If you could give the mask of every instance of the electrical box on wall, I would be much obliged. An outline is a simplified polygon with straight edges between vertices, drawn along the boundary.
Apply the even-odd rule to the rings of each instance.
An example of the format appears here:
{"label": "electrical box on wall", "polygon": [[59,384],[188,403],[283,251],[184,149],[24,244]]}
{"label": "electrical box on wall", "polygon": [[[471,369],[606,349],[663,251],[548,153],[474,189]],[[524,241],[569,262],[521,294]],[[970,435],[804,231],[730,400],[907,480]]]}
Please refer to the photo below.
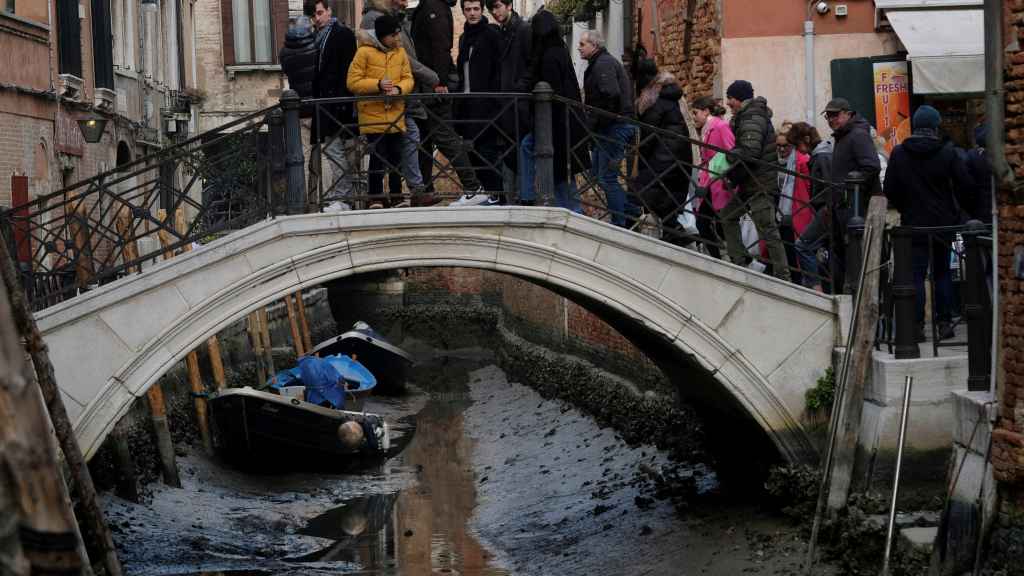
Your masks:
{"label": "electrical box on wall", "polygon": [[835,6],[835,13],[836,17],[846,17],[848,14],[848,6],[844,4],[840,4]]}

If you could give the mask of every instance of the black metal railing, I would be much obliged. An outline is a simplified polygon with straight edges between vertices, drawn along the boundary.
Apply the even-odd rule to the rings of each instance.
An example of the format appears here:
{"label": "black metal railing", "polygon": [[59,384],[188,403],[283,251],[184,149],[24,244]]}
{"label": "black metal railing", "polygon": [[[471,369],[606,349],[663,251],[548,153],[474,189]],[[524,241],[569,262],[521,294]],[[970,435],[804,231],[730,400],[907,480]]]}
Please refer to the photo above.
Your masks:
{"label": "black metal railing", "polygon": [[[933,356],[938,356],[940,348],[968,347],[971,389],[987,390],[991,367],[991,331],[993,292],[993,275],[991,226],[973,220],[965,225],[938,227],[896,226],[886,231],[883,253],[889,256],[880,287],[880,320],[876,346],[886,345],[897,359],[920,358],[920,343],[930,339]],[[930,315],[925,315],[927,294],[931,295]]]}
{"label": "black metal railing", "polygon": [[[777,163],[734,157],[730,151],[711,147],[681,131],[646,124],[556,96],[543,82],[530,94],[425,94],[304,100],[288,90],[278,104],[154,154],[1,213],[0,224],[20,265],[29,296],[37,310],[134,271],[166,252],[278,215],[320,211],[342,201],[349,209],[425,204],[477,191],[502,197],[505,202],[564,206],[720,258],[729,248],[729,233],[734,238],[733,257],[740,264],[772,264],[761,236],[747,214],[753,205],[773,213],[783,199],[792,202],[794,214],[823,218],[831,233],[804,258],[817,272],[800,265],[796,253],[800,238],[798,232],[779,241],[787,252],[783,264],[796,280],[834,293],[843,290],[843,268],[837,255],[857,240],[857,220],[843,221],[821,207],[858,205],[863,183],[853,179],[839,186],[785,169]],[[731,222],[711,209],[708,196],[696,202],[703,149],[728,155],[735,171],[745,172],[751,184],[741,191],[726,183],[726,188],[736,199]],[[803,184],[804,196],[782,194],[769,182],[781,176]],[[651,151],[661,148],[684,150],[688,146],[696,160],[673,156],[669,162],[655,162]],[[372,121],[353,114],[353,108],[377,102],[386,114]],[[313,134],[304,147],[304,124]]]}
{"label": "black metal railing", "polygon": [[273,212],[269,188],[268,108],[174,146],[4,211],[0,217],[4,237],[19,266],[26,292],[35,309],[43,308],[142,268],[143,264],[198,240],[252,224]]}

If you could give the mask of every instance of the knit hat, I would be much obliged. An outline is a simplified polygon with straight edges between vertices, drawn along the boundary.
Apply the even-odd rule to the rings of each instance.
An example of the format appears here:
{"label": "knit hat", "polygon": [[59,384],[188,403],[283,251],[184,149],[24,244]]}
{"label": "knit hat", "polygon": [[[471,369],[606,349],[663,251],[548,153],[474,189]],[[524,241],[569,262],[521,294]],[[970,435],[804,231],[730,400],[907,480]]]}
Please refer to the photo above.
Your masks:
{"label": "knit hat", "polygon": [[754,96],[754,89],[751,83],[745,80],[736,80],[728,88],[726,92],[727,97],[736,99],[742,102],[752,99]]}
{"label": "knit hat", "polygon": [[399,32],[400,28],[400,24],[397,18],[389,14],[383,14],[374,21],[374,29],[376,37],[380,42],[386,37]]}
{"label": "knit hat", "polygon": [[938,130],[941,120],[941,114],[934,108],[927,105],[921,105],[915,112],[912,119],[912,126],[913,130],[926,129],[934,131]]}

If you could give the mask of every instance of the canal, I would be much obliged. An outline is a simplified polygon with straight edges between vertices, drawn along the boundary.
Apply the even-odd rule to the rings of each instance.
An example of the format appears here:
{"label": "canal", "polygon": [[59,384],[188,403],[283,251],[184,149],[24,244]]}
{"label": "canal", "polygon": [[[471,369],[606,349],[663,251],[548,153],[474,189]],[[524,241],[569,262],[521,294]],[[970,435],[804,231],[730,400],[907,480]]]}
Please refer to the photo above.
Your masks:
{"label": "canal", "polygon": [[472,576],[524,575],[796,573],[804,543],[797,531],[741,495],[723,490],[711,468],[700,462],[682,462],[651,446],[627,444],[613,429],[600,426],[578,409],[509,380],[488,350],[473,348],[437,351],[418,341],[403,342],[419,359],[408,394],[399,398],[373,398],[365,409],[384,415],[392,425],[393,448],[385,460],[344,472],[237,470],[193,448],[179,454],[183,489],[173,489],[154,483],[140,505],[105,494],[103,504],[128,575],[311,574],[419,575],[456,574]]}

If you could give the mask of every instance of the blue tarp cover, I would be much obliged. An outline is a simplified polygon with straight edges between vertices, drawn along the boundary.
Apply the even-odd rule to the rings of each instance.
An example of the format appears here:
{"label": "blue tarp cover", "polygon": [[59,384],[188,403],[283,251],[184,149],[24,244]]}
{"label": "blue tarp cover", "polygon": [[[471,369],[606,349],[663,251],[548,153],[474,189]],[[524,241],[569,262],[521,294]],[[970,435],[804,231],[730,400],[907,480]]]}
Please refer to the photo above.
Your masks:
{"label": "blue tarp cover", "polygon": [[345,396],[338,384],[340,378],[339,374],[328,361],[312,356],[302,356],[298,362],[298,367],[302,384],[306,387],[305,394],[306,401],[318,405],[327,400],[335,409],[343,409],[345,404]]}
{"label": "blue tarp cover", "polygon": [[345,403],[344,389],[355,391],[371,389],[376,385],[376,380],[372,373],[360,363],[344,355],[334,355],[322,359],[314,356],[304,356],[299,359],[298,366],[278,372],[268,383],[271,388],[278,389],[285,386],[306,386],[305,401],[319,405],[327,402],[337,409],[344,409]]}

